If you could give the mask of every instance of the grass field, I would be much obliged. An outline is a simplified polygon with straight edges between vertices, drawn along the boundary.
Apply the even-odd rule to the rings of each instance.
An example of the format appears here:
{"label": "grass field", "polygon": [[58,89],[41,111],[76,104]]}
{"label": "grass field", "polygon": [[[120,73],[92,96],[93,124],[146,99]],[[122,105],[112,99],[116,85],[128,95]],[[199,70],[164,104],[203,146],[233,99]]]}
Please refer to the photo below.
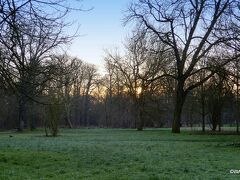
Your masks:
{"label": "grass field", "polygon": [[240,147],[230,145],[234,143],[240,142],[240,136],[204,135],[190,135],[188,131],[180,134],[171,134],[169,130],[146,130],[142,132],[138,132],[135,130],[91,129],[79,129],[77,130],[61,130],[60,136],[56,138],[44,137],[44,133],[39,130],[34,132],[24,133],[18,133],[4,132],[0,133],[0,179],[85,179],[134,179],[138,180],[145,179],[234,179],[240,179],[240,174],[229,174],[230,169],[240,169]]}

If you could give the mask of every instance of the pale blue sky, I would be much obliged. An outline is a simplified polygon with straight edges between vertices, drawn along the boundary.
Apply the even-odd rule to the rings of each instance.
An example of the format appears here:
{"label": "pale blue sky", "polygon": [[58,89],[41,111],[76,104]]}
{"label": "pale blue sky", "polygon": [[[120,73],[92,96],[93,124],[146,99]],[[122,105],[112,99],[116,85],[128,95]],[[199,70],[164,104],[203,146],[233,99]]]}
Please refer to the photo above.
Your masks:
{"label": "pale blue sky", "polygon": [[[123,47],[123,42],[127,35],[131,30],[128,28],[123,26],[123,13],[127,8],[131,0],[84,0],[82,3],[85,8],[93,7],[93,10],[86,12],[73,12],[70,17],[74,18],[71,20],[76,20],[81,25],[79,31],[82,36],[76,38],[68,51],[69,55],[76,56],[85,61],[91,63],[98,65],[101,65],[103,61],[104,49],[110,49],[116,47]],[[77,28],[72,28],[70,31],[72,30]]]}

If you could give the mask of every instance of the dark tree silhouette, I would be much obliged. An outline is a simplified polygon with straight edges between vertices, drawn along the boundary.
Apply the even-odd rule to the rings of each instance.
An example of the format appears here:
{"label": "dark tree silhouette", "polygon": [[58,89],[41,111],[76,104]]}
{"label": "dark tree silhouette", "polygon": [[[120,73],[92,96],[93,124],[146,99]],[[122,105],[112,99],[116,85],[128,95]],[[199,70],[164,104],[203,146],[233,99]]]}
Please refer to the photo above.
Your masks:
{"label": "dark tree silhouette", "polygon": [[[175,66],[176,70],[176,74],[162,74],[161,76],[153,78],[152,80],[171,75],[177,82],[175,101],[175,106],[174,117],[172,125],[172,133],[180,133],[180,129],[182,109],[187,95],[190,91],[207,81],[215,72],[211,62],[212,57],[219,60],[218,66],[221,67],[236,59],[240,56],[240,53],[233,53],[235,47],[234,46],[233,42],[238,43],[240,38],[237,32],[240,25],[239,2],[235,0],[181,0],[177,1],[169,0],[164,1],[158,0],[139,0],[131,4],[126,19],[126,23],[133,21],[140,27],[145,29],[149,34],[154,34],[157,39],[167,45],[174,53]],[[204,78],[192,84],[186,84],[187,80],[192,76],[199,73],[204,70],[208,70]],[[209,63],[203,67],[199,67],[199,63],[207,56],[209,59]]]}
{"label": "dark tree silhouette", "polygon": [[[69,13],[70,7],[65,6],[65,1],[46,1],[30,0],[26,1],[16,0],[4,0],[0,2],[0,27],[1,31],[0,36],[0,41],[1,51],[4,51],[4,55],[1,59],[0,68],[2,75],[10,86],[17,92],[19,108],[18,129],[21,131],[26,123],[26,104],[29,99],[33,100],[39,92],[40,88],[47,80],[46,74],[44,66],[44,62],[56,48],[71,41],[73,36],[71,36],[64,34],[64,29],[69,25],[62,20]],[[34,127],[34,122],[30,122],[33,129]]]}

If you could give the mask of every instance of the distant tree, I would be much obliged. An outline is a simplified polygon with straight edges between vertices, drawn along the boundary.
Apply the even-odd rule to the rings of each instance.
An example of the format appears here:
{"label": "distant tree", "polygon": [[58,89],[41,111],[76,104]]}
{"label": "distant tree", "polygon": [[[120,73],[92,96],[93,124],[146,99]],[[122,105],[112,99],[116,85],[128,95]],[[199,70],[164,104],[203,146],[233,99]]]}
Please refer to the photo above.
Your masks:
{"label": "distant tree", "polygon": [[85,64],[84,69],[84,82],[85,80],[84,88],[84,93],[83,91],[84,98],[83,115],[84,124],[85,126],[89,126],[89,104],[91,92],[96,88],[96,84],[97,70],[95,66],[90,64]]}
{"label": "distant tree", "polygon": [[239,70],[240,72],[239,60],[237,61],[232,63],[230,67],[229,66],[230,72],[229,70],[229,75],[231,78],[231,82],[233,83],[232,87],[232,91],[235,96],[235,101],[234,105],[235,109],[235,116],[236,128],[236,132],[239,133],[239,127],[240,111],[239,107],[240,109],[239,91],[240,79],[239,81],[240,75]]}
{"label": "distant tree", "polygon": [[236,107],[237,111],[236,124],[236,130],[238,134],[239,132],[239,126],[240,112],[239,114],[240,110],[240,101],[239,97],[240,99],[239,95],[240,97],[239,92],[239,87],[240,79],[239,81],[240,76],[239,71],[240,71],[239,62],[237,62],[236,65],[236,81],[235,79],[236,85]]}
{"label": "distant tree", "polygon": [[48,101],[49,103],[46,107],[45,105],[46,111],[46,118],[44,121],[45,131],[45,135],[48,136],[50,131],[51,136],[55,137],[58,135],[59,129],[59,123],[61,115],[61,113],[63,109],[62,103],[60,98],[55,93],[51,91],[48,95]]}
{"label": "distant tree", "polygon": [[208,112],[209,111],[210,120],[212,127],[211,127],[213,131],[216,131],[217,126],[219,127],[219,131],[221,131],[222,121],[222,114],[224,105],[229,93],[231,93],[231,89],[229,85],[229,76],[225,68],[220,68],[217,73],[209,79],[209,83],[208,81],[209,86],[206,90],[207,96]]}
{"label": "distant tree", "polygon": [[113,99],[114,91],[113,93],[114,85],[114,72],[116,71],[115,68],[114,64],[111,61],[111,59],[108,59],[106,56],[105,59],[105,68],[107,72],[106,86],[107,90],[106,98],[105,103],[105,110],[106,118],[105,116],[106,125],[108,128],[109,124],[112,124],[113,116],[112,118],[113,110]]}
{"label": "distant tree", "polygon": [[75,58],[71,57],[66,54],[62,54],[64,55],[57,55],[51,56],[51,59],[49,63],[56,68],[55,72],[53,72],[54,77],[51,77],[58,81],[58,89],[59,87],[58,93],[62,100],[62,101],[64,108],[64,118],[67,126],[71,128],[73,127],[73,125],[71,121],[71,110],[73,103],[73,99],[72,101],[73,96],[77,95],[75,94],[78,90],[79,83],[78,85],[77,82],[79,79],[79,71],[84,71],[80,68],[82,68],[82,61],[77,58]]}
{"label": "distant tree", "polygon": [[[121,71],[116,65],[113,58],[112,57],[107,55],[104,60],[105,60],[105,65],[106,73],[104,77],[103,78],[103,84],[105,88],[104,108],[105,110],[105,120],[103,125],[109,127],[133,127],[135,126],[132,120],[131,111],[132,107],[131,106],[131,101],[128,95],[126,86],[125,79]],[[115,53],[114,55],[116,57],[117,57]],[[112,52],[111,55],[113,55]]]}
{"label": "distant tree", "polygon": [[136,125],[138,130],[142,130],[144,126],[144,119],[143,115],[145,110],[144,111],[145,99],[145,94],[151,92],[149,91],[151,84],[154,82],[148,80],[154,77],[162,71],[167,70],[164,67],[168,66],[167,61],[170,62],[169,58],[171,57],[169,53],[163,54],[166,50],[166,46],[159,44],[159,42],[154,40],[154,37],[148,35],[144,30],[139,29],[134,32],[132,37],[128,41],[126,46],[127,48],[127,54],[121,56],[117,53],[113,54],[109,53],[107,55],[108,63],[110,60],[114,68],[118,69],[121,74],[122,79],[121,79],[128,94],[130,96],[134,106],[135,110],[134,112],[135,114]]}

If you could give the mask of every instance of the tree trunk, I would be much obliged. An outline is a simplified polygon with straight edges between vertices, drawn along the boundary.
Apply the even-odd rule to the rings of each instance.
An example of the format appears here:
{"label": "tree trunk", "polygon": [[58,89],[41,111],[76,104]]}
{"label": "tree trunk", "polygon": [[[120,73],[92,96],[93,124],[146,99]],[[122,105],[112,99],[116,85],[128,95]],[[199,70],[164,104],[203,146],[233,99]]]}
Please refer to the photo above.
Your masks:
{"label": "tree trunk", "polygon": [[[239,117],[240,119],[239,112],[239,79],[237,75],[237,98],[236,96],[237,101],[236,105],[237,107],[237,111],[236,126],[236,132],[239,133]],[[240,73],[236,74],[239,75],[239,74]]]}
{"label": "tree trunk", "polygon": [[19,104],[19,111],[18,124],[18,128],[17,126],[18,131],[23,131],[25,122],[26,122],[26,101],[23,99],[26,99],[22,96],[24,95],[20,95]]}
{"label": "tree trunk", "polygon": [[217,121],[218,123],[217,117],[214,113],[212,116],[212,131],[216,131],[217,127]]}
{"label": "tree trunk", "polygon": [[70,108],[70,104],[68,100],[66,100],[68,101],[64,103],[65,109],[65,121],[67,126],[71,129],[73,128],[73,126],[71,121],[71,117],[70,113],[71,115]]}
{"label": "tree trunk", "polygon": [[84,113],[83,111],[84,124],[86,127],[89,126],[89,99],[90,93],[89,95],[92,80],[92,76],[90,76],[89,79],[89,81],[88,81],[85,93],[84,102]]}
{"label": "tree trunk", "polygon": [[205,132],[205,114],[202,114],[202,132]]}
{"label": "tree trunk", "polygon": [[237,117],[236,123],[237,129],[236,127],[236,132],[239,133],[239,117]]}
{"label": "tree trunk", "polygon": [[221,132],[221,128],[222,124],[221,121],[221,117],[220,117],[218,125],[219,127],[218,131]]}
{"label": "tree trunk", "polygon": [[202,132],[205,132],[205,98],[203,94],[201,96],[201,101],[202,111],[201,116],[202,114]]}
{"label": "tree trunk", "polygon": [[217,107],[215,107],[213,108],[212,117],[212,131],[216,131],[217,127],[219,123],[219,113]]}
{"label": "tree trunk", "polygon": [[29,109],[26,110],[29,110],[28,114],[30,115],[29,120],[29,126],[31,131],[32,131],[36,129],[36,112],[35,103],[31,101],[30,103],[29,101],[29,106],[33,108]]}
{"label": "tree trunk", "polygon": [[142,131],[144,127],[144,116],[143,118],[145,104],[144,95],[144,88],[142,85],[141,89],[142,87],[142,91],[139,95],[139,96],[138,98],[136,93],[135,99],[137,110],[137,129],[138,131]]}
{"label": "tree trunk", "polygon": [[84,114],[83,112],[84,116],[84,123],[85,127],[89,126],[88,113],[89,109],[88,105],[89,107],[89,101],[88,103],[89,99],[89,95],[87,94],[85,95],[84,108]]}
{"label": "tree trunk", "polygon": [[211,114],[212,122],[212,127],[213,125],[212,131],[216,131],[218,125],[219,128],[219,131],[221,131],[221,119],[222,105],[220,101],[222,101],[218,98],[217,100],[213,102],[213,105]]}
{"label": "tree trunk", "polygon": [[172,133],[180,133],[181,122],[181,118],[183,106],[185,101],[186,95],[186,93],[184,91],[184,82],[178,82],[176,95],[174,111],[174,116],[172,126]]}
{"label": "tree trunk", "polygon": [[108,125],[109,113],[107,107],[108,106],[107,99],[106,97],[104,104],[105,114],[105,125],[108,129]]}
{"label": "tree trunk", "polygon": [[217,125],[216,123],[213,123],[212,131],[216,131]]}
{"label": "tree trunk", "polygon": [[140,107],[139,106],[137,113],[137,118],[138,122],[137,125],[137,129],[138,131],[142,131],[144,126],[143,111],[144,110]]}
{"label": "tree trunk", "polygon": [[30,120],[30,130],[32,131],[36,129],[36,121],[35,116],[36,115],[32,114]]}

